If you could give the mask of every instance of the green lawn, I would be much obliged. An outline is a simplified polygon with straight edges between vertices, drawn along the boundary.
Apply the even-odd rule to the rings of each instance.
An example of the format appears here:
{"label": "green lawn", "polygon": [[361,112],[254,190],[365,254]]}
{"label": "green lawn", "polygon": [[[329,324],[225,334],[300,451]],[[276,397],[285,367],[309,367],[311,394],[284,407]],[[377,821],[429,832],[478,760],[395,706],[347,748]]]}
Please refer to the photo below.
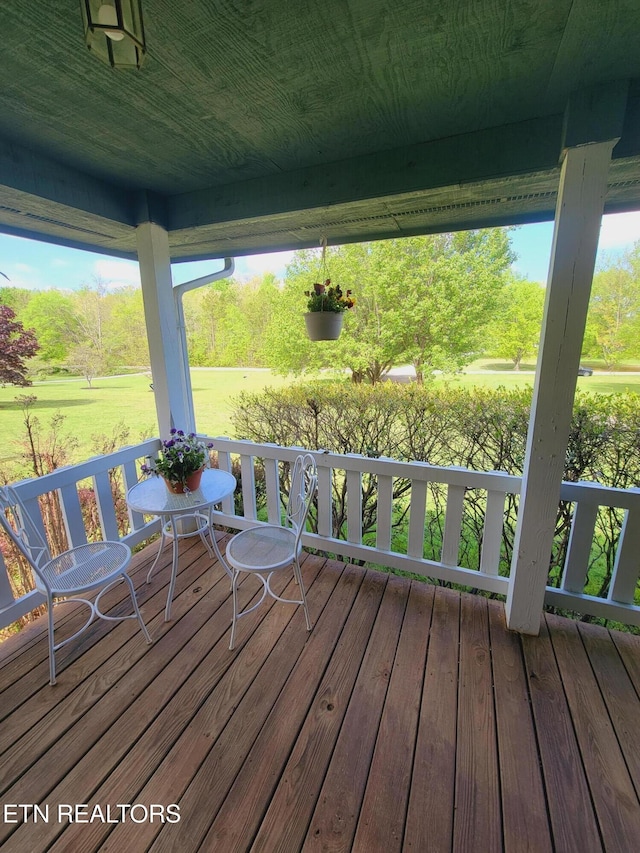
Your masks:
{"label": "green lawn", "polygon": [[[129,375],[93,380],[91,389],[83,379],[69,379],[35,383],[28,388],[0,387],[0,416],[4,435],[11,437],[0,444],[0,464],[19,459],[21,452],[20,438],[24,435],[23,414],[16,397],[27,395],[37,396],[37,400],[32,409],[46,434],[53,415],[60,411],[64,416],[63,434],[76,436],[79,443],[76,462],[95,454],[95,443],[91,437],[112,435],[117,425],[122,422],[131,429],[129,439],[132,443],[157,434],[156,416],[153,393],[146,375]],[[212,435],[229,435],[231,427],[230,417],[233,398],[243,390],[258,391],[266,386],[277,387],[286,384],[285,380],[266,371],[252,370],[216,370],[194,369],[191,374],[198,429]]]}
{"label": "green lawn", "polygon": [[[20,438],[24,433],[22,410],[15,397],[32,394],[38,398],[33,408],[46,435],[52,416],[59,412],[64,415],[63,435],[74,435],[80,442],[75,461],[87,458],[97,451],[93,436],[110,436],[121,422],[130,428],[129,440],[134,443],[157,433],[153,393],[146,375],[128,375],[94,380],[90,389],[84,379],[68,379],[37,383],[26,389],[11,387],[0,388],[0,413],[4,435],[10,437],[0,445],[0,464],[19,459],[21,451]],[[196,369],[192,371],[192,383],[198,429],[211,435],[230,435],[232,400],[243,390],[258,391],[267,386],[281,387],[289,381],[264,370],[236,369]],[[480,384],[493,388],[501,387],[511,388],[534,383],[533,372],[492,372],[505,367],[487,360],[471,366],[468,370],[483,369],[489,372],[460,374],[452,378],[437,380],[468,386]],[[578,378],[578,388],[599,393],[617,393],[628,390],[640,393],[640,375],[613,375],[604,373]]]}

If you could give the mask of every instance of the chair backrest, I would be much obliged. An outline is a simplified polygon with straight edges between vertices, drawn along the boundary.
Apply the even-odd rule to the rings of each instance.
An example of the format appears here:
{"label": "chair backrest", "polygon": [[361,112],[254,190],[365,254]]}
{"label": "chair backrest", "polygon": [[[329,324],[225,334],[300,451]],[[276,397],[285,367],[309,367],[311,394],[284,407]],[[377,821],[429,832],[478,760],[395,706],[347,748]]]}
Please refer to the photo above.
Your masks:
{"label": "chair backrest", "polygon": [[0,522],[10,538],[31,566],[34,576],[34,580],[37,588],[46,590],[48,586],[40,570],[42,566],[51,560],[51,555],[47,544],[31,517],[24,504],[13,487],[3,485],[0,489]]}
{"label": "chair backrest", "polygon": [[299,540],[304,529],[310,505],[317,489],[317,469],[314,457],[309,453],[299,455],[295,460],[291,475],[291,483],[287,508],[285,523],[293,528],[296,532],[296,540]]}

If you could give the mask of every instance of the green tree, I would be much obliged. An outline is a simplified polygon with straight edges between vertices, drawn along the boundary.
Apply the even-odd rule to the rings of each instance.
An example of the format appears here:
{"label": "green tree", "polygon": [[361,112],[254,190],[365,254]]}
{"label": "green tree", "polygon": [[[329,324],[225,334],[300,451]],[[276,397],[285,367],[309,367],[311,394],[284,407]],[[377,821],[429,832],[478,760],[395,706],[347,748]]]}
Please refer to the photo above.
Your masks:
{"label": "green tree", "polygon": [[34,295],[33,291],[21,288],[10,286],[0,287],[0,304],[10,307],[15,313],[18,318],[20,318],[21,313]]}
{"label": "green tree", "polygon": [[[481,333],[501,289],[504,275],[513,259],[506,229],[491,230],[398,239],[342,246],[327,250],[326,269],[322,269],[319,250],[297,252],[287,270],[277,324],[268,331],[268,350],[271,366],[282,372],[326,368],[351,369],[353,380],[378,382],[393,365],[409,362],[414,365],[419,382],[434,370],[456,369],[473,358]],[[306,338],[302,318],[306,305],[304,294],[314,283],[328,277],[345,291],[352,290],[356,300],[355,309],[346,312],[344,331],[337,342],[312,343]]]}
{"label": "green tree", "polygon": [[527,356],[533,355],[540,338],[545,296],[544,288],[537,283],[514,277],[502,291],[495,312],[495,317],[488,325],[484,338],[489,342],[488,351],[493,355],[511,360],[516,371],[520,369],[521,361]]}
{"label": "green tree", "polygon": [[631,249],[618,258],[606,258],[594,277],[591,294],[585,339],[586,345],[585,350],[603,358],[608,369],[613,369],[624,357],[638,357],[639,353],[638,334],[640,330],[640,241]]}
{"label": "green tree", "polygon": [[76,328],[70,336],[73,344],[69,353],[69,362],[74,369],[80,370],[90,385],[94,376],[108,373],[113,353],[113,343],[109,349],[108,324],[112,305],[107,296],[107,282],[96,277],[91,285],[85,285],[72,296],[78,322]]}
{"label": "green tree", "polygon": [[34,329],[40,345],[39,358],[46,362],[63,362],[68,355],[72,340],[77,336],[78,322],[71,298],[56,290],[46,290],[35,293],[21,313],[21,321],[26,325]]}
{"label": "green tree", "polygon": [[[105,348],[109,355],[109,365],[117,366],[149,368],[150,360],[143,304],[142,289],[135,287],[120,288],[108,296],[110,307],[106,321],[105,336]],[[117,356],[118,364],[114,364]]]}
{"label": "green tree", "polygon": [[504,282],[506,273],[513,260],[507,229],[489,229],[387,241],[382,249],[377,251],[377,292],[386,336],[391,336],[397,348],[396,358],[413,364],[418,382],[435,370],[449,371],[458,369],[473,360],[479,348],[483,328],[493,312]]}

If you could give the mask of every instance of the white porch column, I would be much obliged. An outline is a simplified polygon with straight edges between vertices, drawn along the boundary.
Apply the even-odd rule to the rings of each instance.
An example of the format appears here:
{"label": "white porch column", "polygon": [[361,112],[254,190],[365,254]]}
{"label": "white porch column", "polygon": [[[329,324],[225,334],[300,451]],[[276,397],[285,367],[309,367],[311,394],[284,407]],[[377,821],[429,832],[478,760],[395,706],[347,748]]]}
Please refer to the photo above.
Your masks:
{"label": "white porch column", "polygon": [[153,222],[144,222],[136,227],[137,248],[140,267],[142,288],[158,424],[161,437],[166,437],[173,426],[189,431],[195,430],[192,407],[190,403],[190,387],[187,365],[183,363],[179,324],[173,292],[168,235],[166,230]]}
{"label": "white porch column", "polygon": [[512,630],[537,635],[539,631],[573,406],[574,397],[607,184],[611,152],[621,132],[620,102],[626,102],[626,90],[619,86],[614,95],[604,90],[569,103],[564,145],[576,146],[564,148],[538,365],[535,381],[506,612],[507,625]]}

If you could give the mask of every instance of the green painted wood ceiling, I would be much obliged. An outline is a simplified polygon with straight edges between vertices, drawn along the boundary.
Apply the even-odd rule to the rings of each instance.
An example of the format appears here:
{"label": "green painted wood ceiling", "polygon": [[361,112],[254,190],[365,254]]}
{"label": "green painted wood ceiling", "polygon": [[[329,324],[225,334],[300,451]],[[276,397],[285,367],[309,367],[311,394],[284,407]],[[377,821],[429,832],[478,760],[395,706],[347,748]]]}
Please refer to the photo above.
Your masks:
{"label": "green painted wood ceiling", "polygon": [[629,80],[623,133],[614,151],[606,210],[640,209],[640,3],[636,0],[210,0],[142,0],[148,50],[141,72],[115,71],[97,61],[84,46],[79,2],[68,0],[39,4],[17,0],[4,4],[0,58],[0,230],[125,256],[135,256],[135,225],[150,218],[169,228],[173,259],[212,257],[316,245],[323,235],[333,243],[552,218],[555,205],[564,109],[571,93]]}

